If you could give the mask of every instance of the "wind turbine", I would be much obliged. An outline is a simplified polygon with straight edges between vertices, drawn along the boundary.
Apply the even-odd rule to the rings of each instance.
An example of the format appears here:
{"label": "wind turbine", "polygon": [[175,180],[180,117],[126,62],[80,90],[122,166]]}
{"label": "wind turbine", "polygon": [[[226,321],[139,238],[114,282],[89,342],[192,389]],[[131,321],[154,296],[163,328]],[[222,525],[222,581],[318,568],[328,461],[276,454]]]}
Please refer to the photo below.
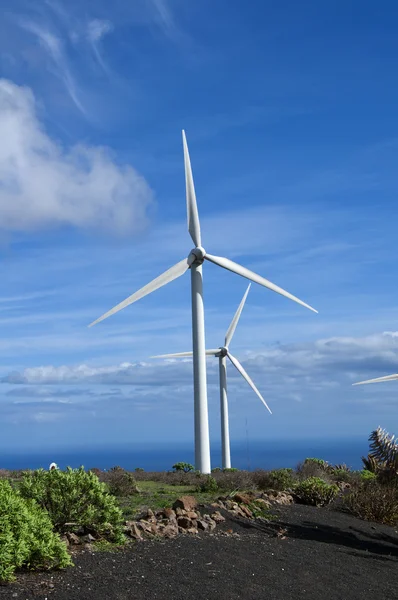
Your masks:
{"label": "wind turbine", "polygon": [[[253,382],[241,364],[230,352],[229,347],[231,342],[250,289],[251,285],[250,283],[237,310],[226,333],[224,345],[216,349],[206,350],[206,355],[218,357],[219,361],[220,402],[221,424],[222,454],[222,469],[231,468],[228,407],[227,392],[227,357],[261,400],[269,412],[272,413],[269,407]],[[193,352],[183,352],[179,353],[162,355],[151,357],[154,358],[168,358],[191,357]]]}
{"label": "wind turbine", "polygon": [[240,275],[298,303],[316,313],[317,311],[296,297],[252,271],[226,258],[208,254],[201,244],[201,233],[194,185],[185,131],[182,132],[183,142],[185,173],[188,230],[195,246],[185,258],[97,319],[88,326],[90,327],[121,310],[159,288],[182,276],[187,270],[191,269],[192,321],[194,397],[195,451],[195,468],[203,473],[211,473],[207,393],[203,292],[202,267],[204,260]]}
{"label": "wind turbine", "polygon": [[352,384],[354,386],[374,383],[391,381],[396,380],[398,379],[398,374],[392,374],[394,375],[390,375],[377,378],[363,381]]}

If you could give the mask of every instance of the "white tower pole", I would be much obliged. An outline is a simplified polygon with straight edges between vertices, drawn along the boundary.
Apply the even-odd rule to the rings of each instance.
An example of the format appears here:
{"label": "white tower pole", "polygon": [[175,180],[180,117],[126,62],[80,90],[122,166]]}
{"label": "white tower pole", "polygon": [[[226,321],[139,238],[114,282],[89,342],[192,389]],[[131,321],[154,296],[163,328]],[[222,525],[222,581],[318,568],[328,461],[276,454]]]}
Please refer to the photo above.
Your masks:
{"label": "white tower pole", "polygon": [[227,386],[226,363],[226,356],[219,356],[219,370],[220,392],[220,403],[221,425],[222,453],[222,469],[231,468],[230,448],[229,427],[228,405],[227,396]]}
{"label": "white tower pole", "polygon": [[195,434],[195,468],[201,472],[207,474],[211,472],[209,430],[207,392],[206,364],[205,341],[204,314],[202,268],[200,261],[195,261],[191,266],[192,317],[193,359],[194,391],[194,412]]}

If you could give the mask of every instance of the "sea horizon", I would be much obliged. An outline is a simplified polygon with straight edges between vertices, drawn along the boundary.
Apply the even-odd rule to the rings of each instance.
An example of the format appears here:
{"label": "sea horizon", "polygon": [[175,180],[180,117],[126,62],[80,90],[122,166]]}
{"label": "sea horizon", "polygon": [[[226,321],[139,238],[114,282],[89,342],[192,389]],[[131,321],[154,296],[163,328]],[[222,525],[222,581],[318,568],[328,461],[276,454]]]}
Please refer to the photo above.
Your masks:
{"label": "sea horizon", "polygon": [[[87,469],[96,467],[103,470],[118,465],[130,471],[140,467],[146,471],[171,471],[174,463],[182,461],[194,464],[194,448],[192,442],[175,444],[133,444],[129,446],[117,446],[90,448],[77,448],[21,452],[1,450],[0,468],[13,470],[47,468],[51,462],[56,462],[60,469],[64,469],[68,466],[75,468],[82,465]],[[346,438],[276,441],[242,440],[231,443],[231,461],[233,467],[250,471],[261,469],[293,468],[307,457],[315,457],[323,459],[332,464],[346,464],[354,470],[362,467],[361,456],[367,455],[369,446],[365,437]],[[221,466],[221,448],[218,440],[211,443],[211,462],[212,468]]]}

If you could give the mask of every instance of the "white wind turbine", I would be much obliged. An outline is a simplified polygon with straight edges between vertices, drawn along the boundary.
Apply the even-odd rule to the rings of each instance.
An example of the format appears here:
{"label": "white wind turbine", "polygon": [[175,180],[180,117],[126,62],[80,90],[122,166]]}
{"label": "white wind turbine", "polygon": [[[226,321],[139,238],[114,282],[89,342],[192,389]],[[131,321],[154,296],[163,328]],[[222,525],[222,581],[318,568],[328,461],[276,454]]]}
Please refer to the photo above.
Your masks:
{"label": "white wind turbine", "polygon": [[202,278],[202,265],[205,260],[244,277],[288,298],[317,313],[317,311],[296,297],[252,271],[226,258],[212,255],[207,253],[201,244],[201,233],[193,179],[185,132],[182,132],[183,142],[186,188],[188,230],[195,245],[188,256],[100,317],[89,325],[90,327],[121,310],[159,288],[181,276],[189,269],[191,270],[192,320],[193,355],[194,401],[195,457],[195,467],[202,473],[211,473],[207,394],[205,341]]}
{"label": "white wind turbine", "polygon": [[391,381],[396,380],[398,380],[398,374],[394,374],[392,375],[384,376],[377,378],[363,381],[352,384],[353,386],[360,385],[375,383]]}
{"label": "white wind turbine", "polygon": [[[269,407],[253,382],[241,364],[231,353],[229,349],[230,342],[231,342],[246,300],[251,285],[250,283],[237,310],[226,333],[224,345],[216,349],[206,350],[206,355],[218,357],[219,361],[220,402],[221,424],[222,456],[222,469],[231,468],[228,404],[227,393],[227,357],[261,400],[269,412],[272,413]],[[190,357],[194,354],[191,352],[184,352],[180,353],[162,355],[151,357],[154,358],[169,358]]]}

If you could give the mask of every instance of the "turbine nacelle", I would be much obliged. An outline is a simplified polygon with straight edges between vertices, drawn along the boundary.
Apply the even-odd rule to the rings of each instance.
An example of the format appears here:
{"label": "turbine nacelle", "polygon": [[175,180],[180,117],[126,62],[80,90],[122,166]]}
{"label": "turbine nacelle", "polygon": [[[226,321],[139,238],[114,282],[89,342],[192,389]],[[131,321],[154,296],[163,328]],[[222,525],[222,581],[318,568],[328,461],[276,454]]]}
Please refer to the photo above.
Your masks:
{"label": "turbine nacelle", "polygon": [[219,357],[223,358],[228,356],[229,351],[227,346],[224,346],[219,348],[219,352],[214,356]]}
{"label": "turbine nacelle", "polygon": [[206,254],[205,250],[202,246],[198,246],[191,250],[191,251],[189,256],[193,256],[194,258],[194,263],[197,264],[203,264]]}

